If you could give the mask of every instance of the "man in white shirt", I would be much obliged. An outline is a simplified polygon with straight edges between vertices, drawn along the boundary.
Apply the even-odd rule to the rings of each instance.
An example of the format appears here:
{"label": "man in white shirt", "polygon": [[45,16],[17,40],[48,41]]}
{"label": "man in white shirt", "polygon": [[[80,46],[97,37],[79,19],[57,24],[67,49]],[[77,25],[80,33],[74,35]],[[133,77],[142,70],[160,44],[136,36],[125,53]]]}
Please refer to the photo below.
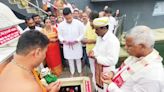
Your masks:
{"label": "man in white shirt", "polygon": [[42,21],[41,17],[37,14],[33,14],[32,17],[35,23],[35,26],[40,27],[44,27],[44,23]]}
{"label": "man in white shirt", "polygon": [[104,16],[109,18],[109,30],[114,33],[115,27],[117,26],[117,22],[115,18],[112,16],[112,12],[111,7],[110,9],[109,7],[105,9],[104,12]]}
{"label": "man in white shirt", "polygon": [[58,29],[59,29],[58,33],[59,39],[63,44],[63,48],[64,58],[68,60],[71,74],[71,76],[73,76],[75,72],[74,59],[76,62],[76,64],[78,72],[79,73],[81,74],[82,70],[81,68],[82,68],[81,64],[82,52],[83,54],[82,50],[82,46],[81,41],[83,39],[84,33],[84,25],[79,20],[75,19],[74,20],[70,9],[71,8],[64,8],[63,13],[65,20],[59,24]]}
{"label": "man in white shirt", "polygon": [[119,68],[117,72],[114,74],[110,73],[110,74],[107,73],[102,75],[101,79],[107,84],[109,85],[107,90],[110,92],[164,92],[164,69],[162,63],[162,58],[159,54],[159,52],[154,49],[154,44],[155,42],[154,37],[152,31],[149,27],[143,26],[137,26],[133,28],[132,28],[130,32],[126,35],[126,44],[125,46],[130,56],[129,56]]}
{"label": "man in white shirt", "polygon": [[80,12],[78,8],[75,8],[73,12],[73,18],[76,19],[81,20],[80,17]]}
{"label": "man in white shirt", "polygon": [[29,17],[27,18],[26,18],[25,22],[27,26],[28,27],[23,30],[25,31],[34,30],[41,31],[42,28],[37,26],[35,26],[35,22],[34,22],[33,18]]}
{"label": "man in white shirt", "polygon": [[95,47],[92,49],[94,50],[89,53],[89,56],[95,58],[96,60],[95,72],[96,76],[96,80],[97,88],[98,92],[106,92],[107,85],[102,82],[100,78],[101,74],[101,72],[106,72],[113,71],[115,70],[115,66],[118,60],[120,48],[120,44],[118,38],[108,29],[109,27],[108,25],[109,21],[108,17],[100,17],[102,18],[97,18],[93,20],[93,24],[95,28],[96,32],[95,30],[96,34],[100,37],[97,38]]}

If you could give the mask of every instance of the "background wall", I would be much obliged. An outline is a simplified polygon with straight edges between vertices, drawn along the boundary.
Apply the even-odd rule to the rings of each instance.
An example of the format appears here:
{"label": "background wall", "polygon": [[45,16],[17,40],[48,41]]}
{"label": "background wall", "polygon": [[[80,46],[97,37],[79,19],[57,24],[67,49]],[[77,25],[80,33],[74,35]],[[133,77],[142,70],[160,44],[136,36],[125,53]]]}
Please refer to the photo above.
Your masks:
{"label": "background wall", "polygon": [[68,0],[71,4],[71,2],[75,3],[76,6],[81,9],[85,9],[83,8],[88,5],[89,6],[94,10],[100,11],[101,10],[102,10],[105,5],[107,5],[113,9],[113,10],[120,9],[120,10],[122,14],[126,14],[126,19],[124,23],[124,31],[126,31],[133,27],[133,26],[138,25],[146,25],[150,27],[155,29],[156,28],[164,28],[164,15],[158,16],[152,16],[152,15],[154,8],[156,2],[159,1],[164,1],[164,0],[121,0],[115,1],[99,2],[91,2],[91,0]]}

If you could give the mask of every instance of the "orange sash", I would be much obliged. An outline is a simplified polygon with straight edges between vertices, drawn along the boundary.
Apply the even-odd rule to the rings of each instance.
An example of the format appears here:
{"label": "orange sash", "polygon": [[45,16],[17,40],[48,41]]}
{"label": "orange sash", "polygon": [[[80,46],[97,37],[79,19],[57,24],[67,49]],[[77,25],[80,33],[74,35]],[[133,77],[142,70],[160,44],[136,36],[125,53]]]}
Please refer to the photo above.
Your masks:
{"label": "orange sash", "polygon": [[33,73],[36,80],[40,87],[41,87],[42,91],[43,92],[47,92],[46,88],[44,87],[40,81],[40,80],[36,71],[34,70],[33,69]]}

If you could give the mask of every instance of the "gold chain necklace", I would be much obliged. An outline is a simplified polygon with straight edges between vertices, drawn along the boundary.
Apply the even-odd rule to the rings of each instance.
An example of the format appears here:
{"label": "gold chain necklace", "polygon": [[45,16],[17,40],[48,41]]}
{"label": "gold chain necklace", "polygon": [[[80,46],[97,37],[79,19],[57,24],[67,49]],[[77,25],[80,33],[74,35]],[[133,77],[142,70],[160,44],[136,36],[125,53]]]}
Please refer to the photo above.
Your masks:
{"label": "gold chain necklace", "polygon": [[32,75],[33,78],[36,82],[36,79],[32,71],[33,70],[31,70],[27,68],[21,64],[17,63],[16,61],[12,61],[13,64],[17,66],[23,70],[27,71],[28,73]]}
{"label": "gold chain necklace", "polygon": [[20,68],[30,73],[31,73],[33,72],[21,64],[20,64],[15,61],[13,61],[11,62]]}

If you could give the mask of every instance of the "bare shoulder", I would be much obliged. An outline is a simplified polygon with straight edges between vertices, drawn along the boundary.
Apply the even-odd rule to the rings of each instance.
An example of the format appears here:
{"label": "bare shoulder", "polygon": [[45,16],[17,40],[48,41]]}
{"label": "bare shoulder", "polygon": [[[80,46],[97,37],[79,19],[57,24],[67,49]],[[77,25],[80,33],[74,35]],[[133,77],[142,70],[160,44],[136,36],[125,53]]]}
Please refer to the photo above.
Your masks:
{"label": "bare shoulder", "polygon": [[28,72],[27,74],[21,72],[17,67],[11,64],[9,64],[3,71],[0,76],[0,92],[42,92],[42,91],[39,85],[31,75],[30,76]]}
{"label": "bare shoulder", "polygon": [[[37,82],[33,81],[26,81],[26,83],[23,84],[24,83],[20,83],[22,84],[21,90],[20,92],[42,92],[41,88]],[[25,81],[24,81],[24,82],[25,82]]]}
{"label": "bare shoulder", "polygon": [[18,81],[20,80],[14,81],[10,81],[6,80],[5,82],[1,82],[4,84],[1,85],[0,83],[0,85],[2,88],[1,87],[0,92],[42,92],[41,88],[40,87],[37,83],[28,81]]}

